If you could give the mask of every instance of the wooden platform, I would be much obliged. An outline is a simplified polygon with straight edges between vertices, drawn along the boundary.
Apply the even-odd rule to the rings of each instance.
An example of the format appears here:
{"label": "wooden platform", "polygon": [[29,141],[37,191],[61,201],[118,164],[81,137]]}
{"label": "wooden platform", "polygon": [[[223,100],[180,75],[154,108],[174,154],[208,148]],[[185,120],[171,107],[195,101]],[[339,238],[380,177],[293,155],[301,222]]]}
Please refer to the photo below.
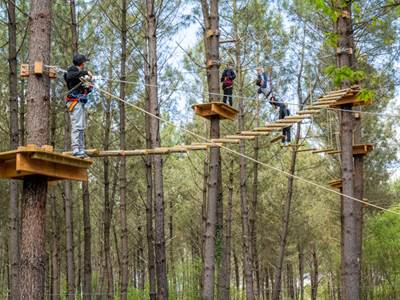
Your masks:
{"label": "wooden platform", "polygon": [[342,105],[351,104],[354,106],[367,105],[371,104],[372,101],[367,102],[359,98],[359,94],[361,90],[359,86],[352,86],[351,88],[340,90],[330,92],[319,98],[317,102],[313,106],[327,105],[332,108],[340,108]]}
{"label": "wooden platform", "polygon": [[210,102],[212,103],[197,104],[192,106],[195,112],[195,114],[207,119],[210,119],[214,117],[217,117],[222,120],[226,119],[229,120],[235,120],[236,116],[239,111],[231,106],[228,105],[222,102]]}
{"label": "wooden platform", "polygon": [[[357,145],[353,145],[353,156],[364,156],[366,155],[373,150],[373,145],[371,144],[355,144]],[[320,149],[318,150],[313,151],[314,154],[319,153],[325,153],[330,155],[334,155],[342,153],[340,149]]]}
{"label": "wooden platform", "polygon": [[369,152],[373,151],[373,145],[371,144],[355,144],[357,145],[353,145],[353,156],[364,156],[368,154]]}
{"label": "wooden platform", "polygon": [[92,165],[93,161],[86,159],[77,158],[72,156],[54,152],[52,147],[47,145],[40,148],[35,145],[29,145],[25,147],[19,147],[17,150],[0,153],[0,178],[9,179],[22,179],[26,176],[35,175],[47,176],[49,181],[67,180],[88,181],[87,169]]}

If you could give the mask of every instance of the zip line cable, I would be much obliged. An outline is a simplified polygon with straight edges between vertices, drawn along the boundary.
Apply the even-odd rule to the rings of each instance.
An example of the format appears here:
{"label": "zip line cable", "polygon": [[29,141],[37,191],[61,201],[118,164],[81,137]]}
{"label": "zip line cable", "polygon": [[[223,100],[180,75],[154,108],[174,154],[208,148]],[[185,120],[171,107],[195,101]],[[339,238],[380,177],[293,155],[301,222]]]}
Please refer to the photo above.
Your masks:
{"label": "zip line cable", "polygon": [[[400,118],[400,114],[392,114],[375,112],[361,111],[356,111],[349,109],[333,108],[329,107],[327,108],[321,108],[321,110],[341,111],[346,112],[356,112],[361,114],[378,116],[394,118]],[[162,88],[162,85],[157,85],[147,84],[140,81],[133,81],[116,79],[108,78],[101,76],[93,76],[94,79],[107,81],[114,82],[129,84],[140,84],[144,86]],[[225,95],[221,93],[196,92],[190,91],[180,88],[174,88],[173,91],[181,91],[186,93],[190,93],[194,95],[208,95],[219,96],[221,97]],[[234,98],[246,100],[257,101],[257,98],[253,97],[240,96],[233,94],[232,97]],[[66,73],[67,71],[57,66],[43,65],[46,67],[51,67],[56,68],[59,72]],[[300,103],[290,102],[285,103],[295,106],[300,106]]]}
{"label": "zip line cable", "polygon": [[149,112],[144,109],[113,94],[103,89],[96,84],[92,83],[88,84],[94,87],[105,95],[115,99],[128,105],[148,115],[185,132],[205,142],[210,143],[235,155],[240,156],[249,160],[253,162],[261,165],[292,178],[302,182],[313,186],[331,193],[341,196],[350,200],[364,204],[373,207],[377,209],[395,214],[400,216],[400,212],[397,212],[380,206],[342,193],[309,180],[280,169],[255,159],[245,154],[239,152],[223,145],[219,145],[211,140],[204,137],[194,132],[161,117]]}

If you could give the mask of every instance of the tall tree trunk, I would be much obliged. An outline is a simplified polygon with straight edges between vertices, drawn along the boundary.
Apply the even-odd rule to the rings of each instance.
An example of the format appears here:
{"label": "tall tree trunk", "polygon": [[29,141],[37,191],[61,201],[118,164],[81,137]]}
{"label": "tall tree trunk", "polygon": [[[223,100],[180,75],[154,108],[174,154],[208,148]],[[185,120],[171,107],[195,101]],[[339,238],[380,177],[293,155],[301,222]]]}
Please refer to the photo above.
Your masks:
{"label": "tall tree trunk", "polygon": [[239,264],[235,249],[234,247],[233,250],[233,257],[235,273],[235,281],[236,291],[237,293],[240,292],[240,277]]}
{"label": "tall tree trunk", "polygon": [[[164,203],[163,180],[163,161],[161,155],[153,155],[152,160],[154,171],[154,189],[155,227],[155,250],[156,266],[157,288],[157,299],[168,299],[168,287],[165,243],[164,220]],[[159,116],[160,112],[158,101],[157,74],[158,70],[157,65],[157,23],[156,14],[154,10],[154,0],[146,0],[147,37],[148,49],[149,77],[150,86],[149,87],[149,112],[154,115]],[[159,122],[158,118],[150,117],[150,132],[151,148],[160,147],[161,141],[160,142]]]}
{"label": "tall tree trunk", "polygon": [[[283,263],[285,255],[286,249],[287,239],[289,231],[290,214],[293,195],[294,176],[296,167],[297,152],[296,149],[292,149],[290,166],[289,173],[291,176],[288,177],[288,187],[285,201],[284,210],[282,229],[280,237],[280,244],[279,248],[278,257],[277,267],[275,273],[272,294],[272,300],[279,300],[281,291],[281,284]],[[303,106],[303,99],[301,83],[303,72],[304,66],[305,44],[305,32],[303,35],[303,39],[301,57],[299,69],[297,76],[297,93],[299,108],[301,110]],[[296,146],[299,142],[301,133],[301,124],[298,122],[294,143]]]}
{"label": "tall tree trunk", "polygon": [[[72,185],[70,181],[64,181],[64,191],[63,196],[65,208],[66,236],[66,253],[67,283],[67,289],[68,299],[71,300],[75,299],[75,277],[74,256],[73,225],[73,205],[71,197],[72,197]],[[70,12],[71,24],[70,22],[72,38],[71,42],[72,50],[73,54],[77,53],[77,49],[78,45],[77,40],[77,29],[75,9],[75,2],[70,0]],[[70,121],[68,112],[65,112],[64,143],[64,148],[69,149],[71,144],[70,141]]]}
{"label": "tall tree trunk", "polygon": [[299,280],[300,296],[299,300],[304,300],[304,248],[302,244],[298,244],[298,260],[299,276]]}
{"label": "tall tree trunk", "polygon": [[[20,295],[21,299],[43,299],[44,295],[46,258],[45,245],[45,209],[47,194],[47,177],[33,175],[25,177],[23,183],[22,210],[22,230],[21,247],[20,270]],[[50,90],[50,84],[48,74],[43,74],[43,76],[30,76],[28,80],[27,107],[27,143],[40,146],[48,143],[49,139],[48,128],[49,112]],[[32,65],[38,60],[42,60],[44,64],[49,64],[50,60],[51,0],[30,0],[30,7],[29,38],[29,64]]]}
{"label": "tall tree trunk", "polygon": [[318,290],[319,279],[318,264],[318,259],[315,245],[314,245],[312,250],[312,254],[311,271],[312,269],[311,276],[311,300],[317,300]]}
{"label": "tall tree trunk", "polygon": [[[75,278],[74,255],[73,228],[73,210],[71,190],[72,190],[71,181],[64,181],[64,190],[63,197],[65,209],[65,218],[66,226],[65,224],[66,244],[66,264],[67,292],[69,300],[75,300]],[[68,141],[69,133],[68,135],[69,130],[66,130],[65,137],[65,146],[69,147],[70,143]],[[65,126],[68,127],[68,125]]]}
{"label": "tall tree trunk", "polygon": [[231,299],[230,291],[231,265],[231,250],[232,228],[232,220],[233,198],[233,171],[233,158],[230,163],[230,167],[228,188],[227,211],[226,215],[225,228],[225,236],[223,245],[222,256],[222,262],[219,277],[219,295],[218,299],[225,300]]}
{"label": "tall tree trunk", "polygon": [[[112,210],[112,206],[110,194],[110,166],[109,158],[105,157],[103,160],[103,169],[104,191],[104,218],[103,222],[104,248],[104,252],[105,266],[104,273],[106,274],[107,284],[107,298],[110,300],[114,299],[113,276],[111,254],[110,232],[111,228]],[[111,99],[107,97],[105,100],[106,101],[104,115],[105,122],[104,131],[103,149],[108,150],[110,141],[111,119]],[[112,76],[112,63],[113,59],[111,50],[110,59],[110,63],[108,71],[110,79]],[[112,90],[112,82],[109,82],[108,90],[111,92]]]}
{"label": "tall tree trunk", "polygon": [[75,0],[71,0],[69,1],[70,5],[71,29],[71,36],[73,56],[74,55],[78,53],[78,36],[76,11],[76,7]]}
{"label": "tall tree trunk", "polygon": [[90,300],[92,292],[92,273],[91,250],[91,232],[90,209],[90,200],[89,187],[87,182],[82,182],[82,194],[83,216],[84,238],[84,243],[83,262],[84,266],[83,283],[83,300]]}
{"label": "tall tree trunk", "polygon": [[[245,155],[245,141],[241,139],[239,148],[241,155],[239,159],[240,171],[240,193],[241,205],[243,245],[244,264],[243,262],[246,287],[246,299],[250,300],[255,299],[253,285],[253,267],[252,260],[251,237],[249,222],[249,213],[247,189],[247,174],[246,167],[247,169],[246,159],[243,155]],[[244,131],[245,126],[244,113],[245,110],[242,95],[242,90],[243,82],[241,66],[241,46],[239,42],[236,43],[235,51],[237,71],[237,80],[239,107],[239,130],[240,132]],[[237,18],[237,1],[233,0],[233,16],[235,21],[233,23],[234,35],[238,36],[237,22],[235,22]]]}
{"label": "tall tree trunk", "polygon": [[[204,263],[202,299],[205,300],[214,299],[215,253],[216,224],[217,222],[217,203],[221,194],[221,180],[220,149],[217,147],[212,147],[210,151],[210,167],[208,191],[207,216],[207,220],[205,232]],[[218,0],[210,0],[210,6],[207,0],[201,0],[202,9],[205,28],[204,39],[205,43],[206,57],[207,62],[211,63],[207,70],[207,80],[209,93],[209,102],[215,102],[221,101],[218,96],[220,90],[219,87],[219,36],[217,33],[219,29]],[[219,117],[214,117],[211,119],[210,134],[211,139],[220,137]],[[210,35],[206,35],[206,31],[214,33]]]}
{"label": "tall tree trunk", "polygon": [[60,256],[60,227],[58,222],[59,218],[57,211],[56,197],[54,191],[50,197],[52,203],[52,212],[51,210],[52,218],[52,256],[51,260],[52,270],[52,280],[51,299],[56,300],[60,299],[60,265],[61,261]]}
{"label": "tall tree trunk", "polygon": [[[154,235],[153,226],[153,188],[152,165],[152,161],[151,156],[146,156],[145,160],[146,174],[146,184],[147,182],[146,191],[146,231],[147,239],[148,261],[149,285],[149,294],[150,300],[156,300],[156,290],[155,267]],[[150,71],[148,61],[148,47],[146,42],[144,49],[144,55],[145,59],[144,66],[146,98],[146,110],[150,113],[150,102],[148,98],[150,94],[149,90],[150,82]],[[147,114],[145,115],[146,133],[146,147],[151,149],[150,122],[151,117]]]}
{"label": "tall tree trunk", "polygon": [[[18,105],[17,70],[17,35],[16,12],[15,2],[12,0],[7,0],[8,10],[8,36],[9,34],[8,47],[9,81],[10,135],[10,149],[16,149],[19,145]],[[9,217],[9,250],[8,250],[10,270],[10,286],[10,299],[19,299],[19,230],[18,189],[18,185],[16,180],[10,180]]]}
{"label": "tall tree trunk", "polygon": [[[126,174],[126,158],[121,156],[120,165],[120,211],[121,233],[121,285],[120,296],[121,300],[127,300],[128,282],[128,232],[127,223],[126,200],[126,187],[127,183]],[[126,80],[126,59],[127,55],[126,51],[127,43],[127,0],[121,0],[121,69],[120,98],[125,100],[125,94],[126,94],[124,81]],[[120,118],[120,149],[125,151],[126,147],[125,129],[126,125],[125,114],[125,105],[123,102],[119,102]]]}
{"label": "tall tree trunk", "polygon": [[[361,263],[360,264],[361,248],[362,222],[362,207],[361,203],[356,203],[343,195],[341,209],[342,231],[341,252],[342,256],[341,267],[341,295],[343,300],[354,299],[360,299]],[[353,165],[353,136],[354,120],[352,112],[347,110],[352,110],[352,104],[340,107],[345,110],[340,112],[340,128],[341,150],[342,193],[347,196],[353,197],[357,196],[362,198],[363,190],[363,159],[356,159]],[[353,67],[353,63],[352,54],[346,50],[354,46],[352,38],[353,33],[351,15],[351,1],[344,0],[341,4],[340,11],[343,12],[337,19],[336,27],[338,36],[338,48],[344,50],[337,53],[337,67]],[[346,88],[350,86],[350,82],[344,81],[341,88]],[[357,130],[356,138],[358,143],[361,138],[360,130]],[[355,170],[355,177],[352,176]]]}
{"label": "tall tree trunk", "polygon": [[287,291],[289,299],[294,300],[295,300],[295,291],[293,269],[291,262],[287,262],[287,269],[286,273],[287,277]]}

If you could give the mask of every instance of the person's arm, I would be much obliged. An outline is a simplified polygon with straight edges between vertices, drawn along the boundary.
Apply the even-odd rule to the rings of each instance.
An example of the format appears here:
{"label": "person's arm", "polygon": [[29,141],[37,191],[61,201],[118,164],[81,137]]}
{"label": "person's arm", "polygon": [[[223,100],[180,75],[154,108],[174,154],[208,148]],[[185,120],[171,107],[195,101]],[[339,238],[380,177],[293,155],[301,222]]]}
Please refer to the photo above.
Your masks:
{"label": "person's arm", "polygon": [[236,75],[234,71],[234,70],[231,70],[231,78],[233,81],[236,77]]}
{"label": "person's arm", "polygon": [[221,77],[221,82],[225,82],[224,81],[226,74],[226,70],[224,70]]}
{"label": "person's arm", "polygon": [[66,80],[77,79],[78,79],[83,76],[88,75],[88,71],[84,70],[74,69],[72,70],[70,70],[66,73],[65,78]]}

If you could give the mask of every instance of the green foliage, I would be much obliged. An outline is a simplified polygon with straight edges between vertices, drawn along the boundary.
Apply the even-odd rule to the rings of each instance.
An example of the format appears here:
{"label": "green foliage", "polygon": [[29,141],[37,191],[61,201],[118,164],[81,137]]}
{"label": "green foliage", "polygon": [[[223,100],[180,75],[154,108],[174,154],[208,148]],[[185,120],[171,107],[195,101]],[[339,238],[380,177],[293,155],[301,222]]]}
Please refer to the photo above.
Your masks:
{"label": "green foliage", "polygon": [[[398,258],[400,251],[400,216],[389,212],[384,212],[371,217],[366,224],[365,236],[364,241],[365,280],[368,280],[368,293],[373,292],[374,296],[380,299],[396,299],[400,292],[400,262]],[[392,210],[400,213],[400,205],[391,207]]]}
{"label": "green foliage", "polygon": [[330,79],[332,80],[335,86],[339,87],[342,83],[347,81],[351,84],[357,83],[365,78],[365,75],[363,71],[356,71],[351,68],[347,66],[341,67],[337,67],[333,65],[332,65],[325,68],[325,72]]}

